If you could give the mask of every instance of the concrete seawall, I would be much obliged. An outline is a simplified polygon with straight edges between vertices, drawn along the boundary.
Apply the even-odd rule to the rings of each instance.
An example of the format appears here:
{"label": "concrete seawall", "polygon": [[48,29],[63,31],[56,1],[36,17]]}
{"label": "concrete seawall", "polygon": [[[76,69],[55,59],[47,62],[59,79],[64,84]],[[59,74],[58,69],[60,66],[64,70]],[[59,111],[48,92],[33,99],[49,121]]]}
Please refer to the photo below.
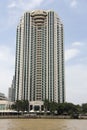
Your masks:
{"label": "concrete seawall", "polygon": [[38,118],[43,119],[70,119],[72,117],[68,116],[49,116],[35,115],[31,116],[30,114],[30,116],[26,116],[16,115],[17,116],[11,115],[6,115],[8,116],[4,115],[6,116],[0,116],[0,119],[40,119]]}

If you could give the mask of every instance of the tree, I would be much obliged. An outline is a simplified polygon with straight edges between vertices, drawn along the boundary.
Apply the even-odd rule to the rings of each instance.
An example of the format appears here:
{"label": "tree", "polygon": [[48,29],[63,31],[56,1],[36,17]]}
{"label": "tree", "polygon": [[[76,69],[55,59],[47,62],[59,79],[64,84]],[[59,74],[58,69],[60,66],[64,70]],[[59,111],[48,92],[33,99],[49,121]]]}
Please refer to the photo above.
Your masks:
{"label": "tree", "polygon": [[44,105],[45,113],[49,110],[50,104],[49,106],[49,102],[46,98],[46,100],[44,100]]}
{"label": "tree", "polygon": [[87,112],[87,103],[83,103],[85,104],[82,104],[82,113],[86,114]]}
{"label": "tree", "polygon": [[29,101],[27,100],[23,100],[22,103],[23,111],[29,111]]}
{"label": "tree", "polygon": [[58,104],[58,112],[61,116],[61,114],[65,114],[72,115],[74,113],[78,113],[78,111],[77,106],[71,103],[62,103]]}
{"label": "tree", "polygon": [[58,105],[58,104],[54,102],[50,102],[49,105],[50,106],[49,109],[52,114],[56,113],[54,112],[57,111]]}
{"label": "tree", "polygon": [[17,110],[19,112],[20,111],[24,111],[22,112],[27,111],[28,111],[29,107],[29,103],[28,100],[18,100],[15,102],[16,103],[11,106],[13,110],[14,109]]}

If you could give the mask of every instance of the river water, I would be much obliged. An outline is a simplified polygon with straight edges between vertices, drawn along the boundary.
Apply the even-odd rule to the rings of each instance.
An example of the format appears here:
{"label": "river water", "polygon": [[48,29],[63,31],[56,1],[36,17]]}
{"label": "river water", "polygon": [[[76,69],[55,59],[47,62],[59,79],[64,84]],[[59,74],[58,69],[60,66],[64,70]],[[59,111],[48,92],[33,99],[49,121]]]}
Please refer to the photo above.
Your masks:
{"label": "river water", "polygon": [[87,130],[87,120],[77,120],[73,119],[75,120],[69,119],[71,120],[63,119],[0,119],[0,130]]}

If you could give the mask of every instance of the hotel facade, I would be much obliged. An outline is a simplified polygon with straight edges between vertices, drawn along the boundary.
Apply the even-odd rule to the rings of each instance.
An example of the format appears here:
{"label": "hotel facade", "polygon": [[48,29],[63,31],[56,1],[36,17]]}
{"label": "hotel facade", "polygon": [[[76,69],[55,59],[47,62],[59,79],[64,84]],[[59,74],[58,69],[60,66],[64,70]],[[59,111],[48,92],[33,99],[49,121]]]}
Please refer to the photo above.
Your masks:
{"label": "hotel facade", "polygon": [[37,11],[25,12],[23,16],[24,17],[21,17],[20,21],[17,27],[16,40],[16,53],[15,72],[15,100],[29,100],[29,102],[42,102],[47,99],[47,100],[52,101],[59,103],[63,103],[65,101],[65,97],[64,68],[64,49],[63,30],[63,25],[59,17],[54,11],[36,10]]}

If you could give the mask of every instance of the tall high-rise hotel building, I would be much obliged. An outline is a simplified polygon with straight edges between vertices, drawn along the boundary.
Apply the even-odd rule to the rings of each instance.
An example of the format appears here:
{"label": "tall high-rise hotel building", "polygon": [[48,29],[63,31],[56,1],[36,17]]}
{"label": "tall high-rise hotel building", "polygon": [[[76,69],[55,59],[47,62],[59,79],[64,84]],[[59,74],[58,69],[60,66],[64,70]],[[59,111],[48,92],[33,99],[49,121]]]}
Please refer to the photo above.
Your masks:
{"label": "tall high-rise hotel building", "polygon": [[32,101],[43,101],[46,99],[50,101],[59,102],[63,103],[65,99],[64,86],[64,62],[63,37],[63,25],[60,19],[57,14],[53,11],[35,10],[37,11],[28,12],[24,13],[24,16],[20,19],[20,23],[17,27],[16,42],[16,55],[15,74],[15,100],[23,100],[21,99]]}

